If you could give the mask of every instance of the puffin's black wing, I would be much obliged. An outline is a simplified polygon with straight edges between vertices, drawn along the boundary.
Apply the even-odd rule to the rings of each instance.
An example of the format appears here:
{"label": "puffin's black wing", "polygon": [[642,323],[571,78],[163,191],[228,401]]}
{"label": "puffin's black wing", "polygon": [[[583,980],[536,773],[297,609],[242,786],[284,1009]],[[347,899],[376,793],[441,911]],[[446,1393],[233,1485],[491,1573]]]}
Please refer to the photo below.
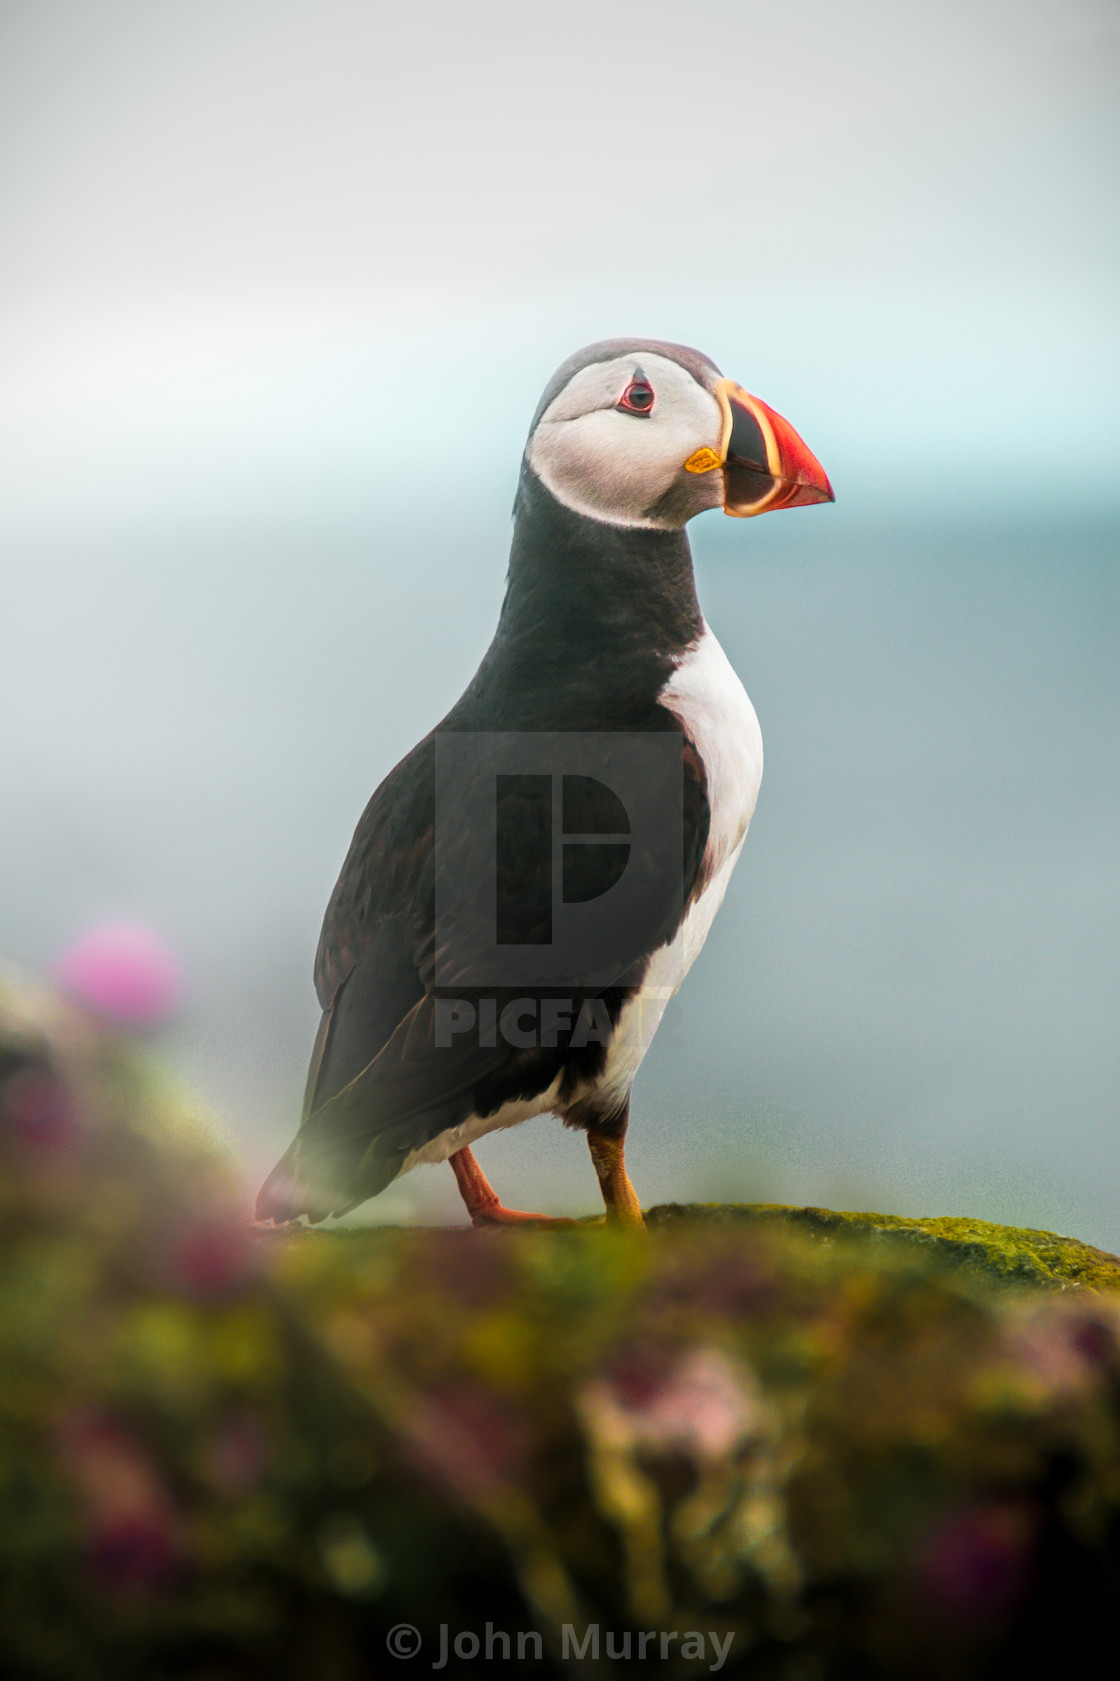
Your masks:
{"label": "puffin's black wing", "polygon": [[[466,799],[462,823],[441,823],[440,879],[497,879],[497,893],[478,912],[436,917],[435,736],[428,736],[385,780],[363,813],[326,914],[316,964],[316,987],[324,1011],[309,1073],[303,1120],[296,1141],[261,1189],[257,1217],[283,1219],[305,1212],[314,1219],[344,1210],[380,1191],[398,1174],[408,1155],[474,1115],[492,1114],[509,1100],[535,1098],[561,1076],[561,1096],[600,1069],[607,1053],[601,1035],[573,1047],[572,1032],[585,1000],[598,999],[612,1026],[654,951],[672,938],[700,881],[710,817],[703,768],[687,739],[670,727],[682,754],[677,757],[682,851],[622,830],[616,797],[594,777],[565,777],[562,831],[592,838],[563,847],[563,897],[566,902],[593,903],[616,883],[622,846],[631,892],[608,962],[593,973],[492,985],[476,969],[477,944],[493,937],[534,952],[551,938],[553,816],[539,778],[482,773],[478,784],[493,792],[496,826],[477,823],[478,807]],[[506,1007],[528,996],[539,1017],[542,998],[561,999],[561,1028],[534,1043],[513,1043],[493,1027]],[[452,999],[476,1014],[475,1030],[448,1032],[447,1006]]]}

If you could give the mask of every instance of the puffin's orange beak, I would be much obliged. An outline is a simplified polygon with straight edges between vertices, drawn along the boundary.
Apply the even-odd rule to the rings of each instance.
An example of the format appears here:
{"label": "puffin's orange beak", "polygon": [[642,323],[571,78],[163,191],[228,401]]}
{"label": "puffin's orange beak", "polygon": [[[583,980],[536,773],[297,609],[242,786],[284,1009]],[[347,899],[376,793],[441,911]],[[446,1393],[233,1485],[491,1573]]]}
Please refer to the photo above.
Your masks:
{"label": "puffin's orange beak", "polygon": [[725,485],[724,508],[728,516],[749,517],[771,510],[834,501],[834,494],[823,468],[793,428],[782,416],[729,380],[719,380],[715,393],[724,417],[719,461],[709,462],[723,467]]}

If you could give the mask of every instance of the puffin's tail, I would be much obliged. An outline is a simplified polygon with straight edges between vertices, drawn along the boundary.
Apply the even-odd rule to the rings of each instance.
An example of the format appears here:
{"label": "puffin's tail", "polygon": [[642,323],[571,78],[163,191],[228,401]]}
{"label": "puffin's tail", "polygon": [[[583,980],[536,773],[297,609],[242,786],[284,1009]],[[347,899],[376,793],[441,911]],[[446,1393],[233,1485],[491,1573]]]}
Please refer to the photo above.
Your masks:
{"label": "puffin's tail", "polygon": [[263,1182],[256,1199],[255,1216],[257,1221],[273,1221],[278,1224],[294,1221],[304,1214],[313,1224],[333,1214],[342,1214],[355,1205],[354,1199],[339,1190],[329,1191],[325,1187],[317,1190],[302,1179],[294,1161],[297,1143],[293,1143]]}
{"label": "puffin's tail", "polygon": [[[276,1220],[276,1225],[283,1225],[286,1220],[297,1220],[302,1213],[314,1224],[332,1214],[347,1214],[363,1200],[337,1185],[330,1185],[331,1175],[324,1175],[318,1183],[309,1182],[299,1168],[306,1167],[306,1163],[296,1164],[296,1148],[301,1140],[295,1138],[261,1186],[254,1211],[257,1220]],[[306,1144],[302,1153],[306,1156]]]}
{"label": "puffin's tail", "polygon": [[272,1220],[278,1224],[293,1220],[304,1212],[300,1187],[294,1173],[292,1163],[293,1147],[289,1148],[264,1181],[257,1195],[255,1206],[255,1218],[259,1221]]}

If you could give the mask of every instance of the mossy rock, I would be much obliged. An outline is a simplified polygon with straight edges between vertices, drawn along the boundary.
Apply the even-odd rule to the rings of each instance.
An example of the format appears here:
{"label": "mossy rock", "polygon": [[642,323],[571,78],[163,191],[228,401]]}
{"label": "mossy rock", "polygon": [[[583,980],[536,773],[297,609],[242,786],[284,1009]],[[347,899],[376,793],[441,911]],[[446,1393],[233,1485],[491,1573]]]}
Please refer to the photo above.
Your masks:
{"label": "mossy rock", "polygon": [[[727,1228],[762,1234],[785,1232],[841,1254],[876,1253],[884,1263],[918,1261],[957,1271],[978,1285],[1120,1292],[1120,1257],[1075,1239],[1045,1230],[1014,1227],[958,1216],[909,1217],[774,1204],[672,1204],[656,1205],[644,1213],[648,1232],[661,1233],[676,1227]],[[376,1249],[395,1241],[395,1234],[417,1229],[388,1226],[295,1227],[261,1231],[261,1241],[285,1244],[307,1240]],[[532,1235],[532,1228],[513,1227],[505,1234],[509,1240]],[[581,1230],[604,1229],[601,1217],[580,1222]]]}
{"label": "mossy rock", "polygon": [[820,1208],[765,1204],[667,1204],[650,1209],[646,1220],[654,1229],[683,1220],[733,1224],[759,1229],[786,1227],[828,1245],[848,1242],[878,1246],[885,1252],[923,1253],[952,1268],[961,1268],[994,1284],[1031,1285],[1057,1289],[1080,1288],[1109,1291],[1120,1290],[1120,1258],[1083,1242],[1048,1231],[1013,1227],[963,1217],[943,1216],[912,1218],[865,1212],[841,1212]]}
{"label": "mossy rock", "polygon": [[[0,1673],[28,1681],[306,1681],[397,1673],[386,1643],[401,1624],[419,1633],[425,1672],[450,1636],[445,1675],[648,1676],[650,1660],[668,1681],[716,1672],[766,1681],[1021,1677],[1068,1668],[1071,1628],[1081,1649],[1110,1639],[1120,1581],[1120,1261],[1068,1239],[960,1220],[916,1220],[764,1206],[651,1209],[649,1230],[318,1229],[256,1234],[235,1205],[235,1180],[204,1117],[127,1046],[57,1008],[14,1007],[0,994]],[[510,1659],[471,1654],[488,1627],[511,1638]]]}

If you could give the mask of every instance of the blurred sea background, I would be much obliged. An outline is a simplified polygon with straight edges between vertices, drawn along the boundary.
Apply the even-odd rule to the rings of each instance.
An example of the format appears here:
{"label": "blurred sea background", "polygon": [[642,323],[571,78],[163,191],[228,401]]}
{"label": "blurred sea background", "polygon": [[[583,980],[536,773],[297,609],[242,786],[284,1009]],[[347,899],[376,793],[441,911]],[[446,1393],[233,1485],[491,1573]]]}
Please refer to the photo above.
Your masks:
{"label": "blurred sea background", "polygon": [[[158,9],[134,0],[7,0],[0,12],[0,789],[0,957],[41,973],[84,928],[115,918],[156,929],[183,965],[185,1001],[159,1048],[219,1113],[255,1180],[291,1138],[317,1013],[310,974],[320,917],[361,809],[381,777],[461,692],[488,643],[500,601],[523,435],[546,377],[579,344],[618,332],[692,342],[792,421],[831,474],[837,505],[743,524],[709,514],[691,527],[702,604],[758,708],[768,757],[760,805],[722,916],[639,1075],[628,1155],[644,1201],[745,1198],[976,1217],[1060,1230],[1120,1250],[1120,477],[1117,178],[1120,5],[1114,0],[717,2],[696,12],[654,3],[402,7],[253,0]],[[598,1195],[581,1141],[547,1117],[479,1146],[480,1158],[511,1205],[592,1212]],[[420,1169],[362,1211],[374,1220],[462,1219],[450,1172]]]}

